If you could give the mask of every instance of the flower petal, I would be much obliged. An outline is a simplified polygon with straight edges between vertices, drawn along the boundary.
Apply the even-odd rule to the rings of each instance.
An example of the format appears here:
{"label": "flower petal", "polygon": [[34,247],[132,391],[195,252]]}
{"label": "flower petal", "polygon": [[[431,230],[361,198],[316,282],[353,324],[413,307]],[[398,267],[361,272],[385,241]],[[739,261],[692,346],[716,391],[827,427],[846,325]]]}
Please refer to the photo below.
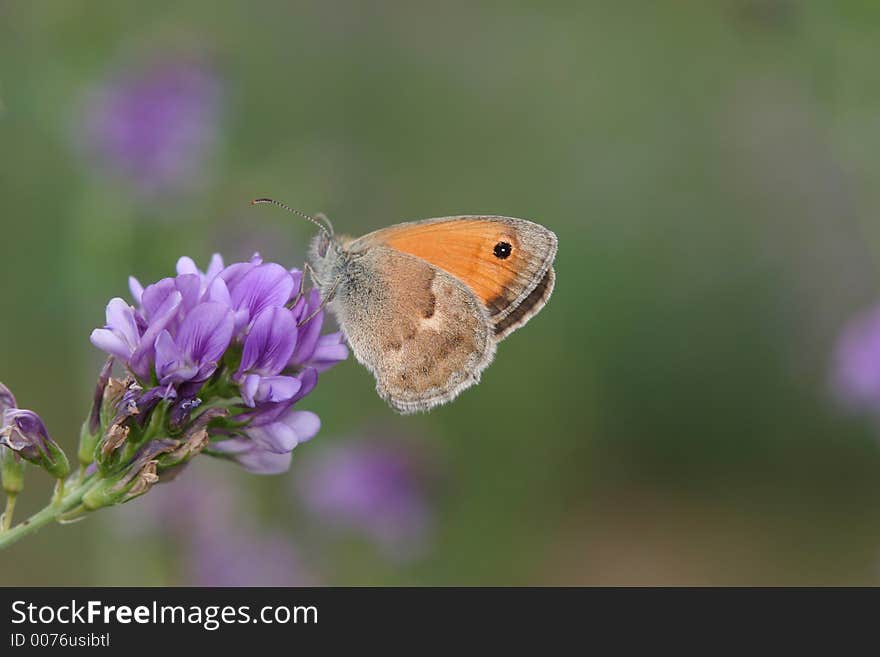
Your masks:
{"label": "flower petal", "polygon": [[140,306],[142,302],[142,297],[144,289],[138,279],[133,276],[129,276],[128,282],[129,284],[129,289],[133,299]]}
{"label": "flower petal", "polygon": [[[308,361],[314,353],[323,323],[323,311],[321,311],[304,325],[300,327],[300,332],[296,349],[291,358],[291,364],[302,364]],[[308,303],[304,306],[299,322],[307,318],[319,308],[321,303],[320,293],[315,289],[311,289],[308,298]]]}
{"label": "flower petal", "polygon": [[187,363],[186,357],[167,330],[163,330],[157,337],[155,343],[155,367],[157,376],[161,384],[177,383],[188,380],[194,376],[198,370],[197,366],[191,363]]}
{"label": "flower petal", "polygon": [[205,280],[210,281],[216,277],[224,268],[224,264],[222,256],[218,253],[214,253],[205,272]]}
{"label": "flower petal", "polygon": [[233,263],[221,271],[219,275],[226,283],[230,289],[236,286],[246,274],[258,265],[262,264],[262,260],[258,254],[254,254],[250,261],[246,262]]}
{"label": "flower petal", "polygon": [[166,302],[169,296],[177,290],[174,278],[164,278],[157,282],[146,287],[143,292],[142,297],[142,304],[145,318],[150,322],[157,315]]}
{"label": "flower petal", "polygon": [[226,454],[239,454],[248,451],[254,447],[253,442],[244,437],[234,437],[211,442],[210,450]]}
{"label": "flower petal", "polygon": [[106,308],[106,316],[107,326],[129,346],[129,354],[136,348],[140,340],[140,335],[135,318],[134,309],[126,302],[119,297],[111,299]]}
{"label": "flower petal", "polygon": [[264,309],[256,318],[250,328],[245,340],[239,373],[252,372],[267,376],[275,375],[281,372],[286,366],[297,345],[297,330],[296,323],[290,311],[283,306]]}
{"label": "flower petal", "polygon": [[226,284],[220,277],[214,277],[207,289],[205,300],[221,303],[229,307],[232,305],[230,295]]}
{"label": "flower petal", "polygon": [[[161,304],[155,308],[155,313],[141,339],[140,344],[130,358],[129,366],[134,374],[142,379],[149,378],[150,363],[152,359],[156,340],[159,334],[175,319],[182,300],[180,293],[175,290],[164,298]],[[145,290],[145,299],[148,290]]]}
{"label": "flower petal", "polygon": [[336,364],[344,360],[348,357],[349,353],[348,347],[341,332],[337,332],[320,336],[315,349],[308,363],[316,369],[319,373],[325,371]]}
{"label": "flower petal", "polygon": [[319,416],[313,412],[307,411],[291,411],[281,419],[283,423],[295,432],[298,438],[298,443],[306,442],[315,436],[321,428],[321,422]]}
{"label": "flower petal", "polygon": [[201,292],[201,279],[199,274],[184,274],[178,276],[175,280],[176,289],[180,292],[182,299],[181,308],[184,313],[189,312],[198,303]]}
{"label": "flower petal", "polygon": [[254,448],[234,457],[234,459],[247,471],[257,474],[280,474],[286,472],[290,467],[292,459],[292,452],[289,452],[280,454]]}
{"label": "flower petal", "polygon": [[273,306],[283,306],[289,299],[294,283],[292,276],[284,267],[274,263],[269,263],[254,267],[244,275],[238,283],[230,287],[231,300],[235,309],[247,309],[250,318],[256,317],[263,309]]}
{"label": "flower petal", "polygon": [[246,427],[245,432],[249,438],[262,448],[277,453],[282,453],[289,452],[295,448],[299,441],[299,437],[294,429],[283,422],[280,421],[254,427],[255,426]]}
{"label": "flower petal", "polygon": [[289,376],[265,376],[263,377],[258,377],[258,387],[253,397],[257,403],[276,402],[282,402],[290,399],[294,397],[302,387],[302,383],[299,379]]}
{"label": "flower petal", "polygon": [[128,344],[118,335],[112,331],[107,329],[94,329],[90,336],[90,340],[93,345],[101,350],[122,360],[127,361],[130,357],[132,352]]}
{"label": "flower petal", "polygon": [[298,374],[297,377],[302,382],[302,386],[298,393],[294,396],[293,401],[298,401],[307,395],[316,387],[318,379],[318,373],[316,369],[310,367]]}
{"label": "flower petal", "polygon": [[199,271],[195,263],[192,258],[185,256],[178,259],[176,266],[177,275],[192,274],[199,274]]}
{"label": "flower petal", "polygon": [[12,429],[0,435],[0,442],[29,460],[36,458],[42,453],[46,452],[47,444],[51,440],[45,425],[39,415],[31,410],[12,408],[4,411],[2,418],[2,427]]}
{"label": "flower petal", "polygon": [[256,406],[255,397],[258,391],[260,382],[260,376],[256,374],[251,374],[246,376],[245,376],[239,387],[242,399],[245,401],[246,405],[252,408]]}
{"label": "flower petal", "polygon": [[228,346],[232,336],[233,326],[233,319],[231,311],[222,304],[214,302],[206,302],[198,305],[186,316],[178,332],[176,340],[178,346],[190,362],[202,364],[218,361]]}
{"label": "flower petal", "polygon": [[314,413],[307,411],[294,411],[290,410],[276,421],[267,424],[256,426],[248,426],[245,430],[247,436],[260,446],[274,452],[281,453],[293,450],[297,445],[310,439],[316,435],[321,425],[319,417]]}

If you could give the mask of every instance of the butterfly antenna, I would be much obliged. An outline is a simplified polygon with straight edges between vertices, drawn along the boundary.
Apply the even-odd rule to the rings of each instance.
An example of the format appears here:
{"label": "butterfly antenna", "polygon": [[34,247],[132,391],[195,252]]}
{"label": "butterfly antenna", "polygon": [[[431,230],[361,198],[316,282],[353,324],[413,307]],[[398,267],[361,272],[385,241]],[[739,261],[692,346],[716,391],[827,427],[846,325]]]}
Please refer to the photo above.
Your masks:
{"label": "butterfly antenna", "polygon": [[333,233],[332,228],[327,221],[327,225],[318,221],[316,218],[279,201],[269,198],[259,198],[251,201],[251,205],[264,204],[269,204],[274,205],[299,216],[309,221],[317,226],[328,238],[332,238]]}

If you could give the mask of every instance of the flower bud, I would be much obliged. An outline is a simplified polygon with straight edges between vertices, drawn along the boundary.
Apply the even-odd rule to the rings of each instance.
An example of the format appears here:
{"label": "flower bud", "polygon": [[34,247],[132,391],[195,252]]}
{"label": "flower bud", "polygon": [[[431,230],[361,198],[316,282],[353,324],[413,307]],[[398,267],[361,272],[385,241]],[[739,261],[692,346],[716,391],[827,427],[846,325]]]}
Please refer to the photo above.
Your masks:
{"label": "flower bud", "polygon": [[88,427],[91,434],[99,434],[101,426],[101,408],[103,403],[105,392],[109,381],[114,359],[111,355],[105,362],[99,375],[93,398],[93,402],[89,418]]}
{"label": "flower bud", "polygon": [[49,436],[45,426],[40,417],[32,411],[23,409],[7,409],[3,415],[2,429],[0,427],[0,445],[4,445],[15,452],[22,458],[27,461],[44,468],[53,476],[58,479],[66,478],[70,471],[68,459],[63,451]]}
{"label": "flower bud", "polygon": [[102,408],[114,360],[111,355],[106,361],[100,373],[93,398],[93,402],[89,417],[81,428],[78,452],[78,460],[82,467],[86,467],[94,461],[96,448],[102,434]]}
{"label": "flower bud", "polygon": [[150,389],[143,393],[136,401],[137,411],[139,415],[139,420],[142,425],[145,424],[147,418],[152,410],[163,400],[174,401],[177,395],[176,391],[170,386],[158,386]]}
{"label": "flower bud", "polygon": [[180,431],[186,424],[189,420],[192,412],[198,408],[201,404],[201,399],[196,398],[185,398],[178,401],[172,407],[169,416],[169,428],[175,433]]}
{"label": "flower bud", "polygon": [[114,417],[113,423],[118,423],[131,416],[137,415],[139,411],[137,402],[143,393],[143,389],[138,384],[132,384],[124,391],[116,406],[116,413]]}
{"label": "flower bud", "polygon": [[97,467],[102,475],[108,475],[117,469],[121,464],[125,462],[124,447],[129,447],[128,440],[131,428],[115,421],[109,427],[98,444],[94,455],[97,463]]}
{"label": "flower bud", "polygon": [[177,466],[187,462],[194,456],[200,453],[209,444],[209,439],[207,431],[203,428],[195,431],[189,431],[184,441],[176,449],[161,456],[158,461],[159,465],[163,470]]}
{"label": "flower bud", "polygon": [[[23,490],[25,463],[15,452],[7,447],[0,445],[0,479],[4,492],[10,496],[15,496]],[[0,426],[2,426],[2,418],[6,410],[16,409],[16,401],[13,394],[4,384],[0,383]]]}
{"label": "flower bud", "polygon": [[124,444],[128,437],[130,432],[130,427],[119,424],[113,424],[108,430],[106,440],[101,444],[100,453],[102,462],[110,457],[114,451],[118,449]]}
{"label": "flower bud", "polygon": [[179,447],[172,451],[162,455],[159,459],[159,466],[163,471],[186,463],[192,458],[203,451],[209,445],[209,434],[206,427],[212,420],[223,417],[227,417],[229,413],[226,409],[218,408],[212,408],[206,410],[198,416],[184,435]]}
{"label": "flower bud", "polygon": [[83,497],[83,506],[90,511],[106,506],[114,505],[128,501],[145,493],[158,481],[157,468],[157,457],[178,447],[179,441],[171,439],[152,440],[140,450],[124,470],[115,477],[105,477],[95,487],[90,489]]}
{"label": "flower bud", "polygon": [[126,502],[147,492],[159,479],[157,472],[157,459],[149,461],[139,470],[134,479],[133,485],[129,489],[125,497],[121,502]]}
{"label": "flower bud", "polygon": [[111,377],[105,389],[103,399],[101,410],[101,426],[108,426],[117,414],[119,405],[122,401],[123,397],[130,388],[135,387],[139,388],[134,380],[130,376],[123,379],[117,379]]}

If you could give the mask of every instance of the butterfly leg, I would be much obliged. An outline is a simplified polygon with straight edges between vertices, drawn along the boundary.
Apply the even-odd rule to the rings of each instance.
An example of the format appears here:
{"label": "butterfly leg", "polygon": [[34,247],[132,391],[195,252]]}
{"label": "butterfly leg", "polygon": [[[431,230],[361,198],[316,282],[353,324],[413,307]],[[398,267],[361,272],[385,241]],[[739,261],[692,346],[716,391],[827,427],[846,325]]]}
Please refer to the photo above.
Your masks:
{"label": "butterfly leg", "polygon": [[303,269],[299,286],[299,289],[296,295],[292,301],[288,303],[288,307],[293,308],[297,305],[304,295],[305,287],[306,271],[312,269],[308,263],[305,263]]}
{"label": "butterfly leg", "polygon": [[308,273],[312,281],[314,286],[318,287],[322,287],[322,282],[317,276],[316,272],[307,261],[304,266],[304,271]]}
{"label": "butterfly leg", "polygon": [[300,327],[306,324],[319,314],[323,310],[326,305],[332,301],[334,297],[342,277],[337,277],[334,282],[327,295],[322,300],[318,307],[306,318],[300,321],[297,326]]}

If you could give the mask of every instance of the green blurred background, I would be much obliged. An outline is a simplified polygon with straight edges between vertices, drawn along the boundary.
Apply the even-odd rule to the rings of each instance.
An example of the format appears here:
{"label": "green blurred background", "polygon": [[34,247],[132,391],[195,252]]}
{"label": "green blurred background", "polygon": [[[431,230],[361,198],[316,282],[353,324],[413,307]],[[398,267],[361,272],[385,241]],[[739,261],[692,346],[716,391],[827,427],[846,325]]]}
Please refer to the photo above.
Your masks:
{"label": "green blurred background", "polygon": [[[397,417],[374,395],[372,377],[351,359],[325,374],[304,407],[318,412],[325,424],[317,439],[297,448],[290,473],[275,478],[250,475],[227,463],[198,462],[192,468],[234,502],[250,533],[283,537],[296,551],[304,582],[335,584],[880,584],[880,451],[875,423],[844,412],[830,391],[830,355],[842,325],[877,296],[880,214],[880,5],[870,1],[723,0],[481,3],[217,2],[84,3],[0,1],[0,318],[0,376],[24,407],[40,411],[57,440],[72,451],[103,356],[87,341],[112,296],[126,296],[129,273],[146,283],[171,273],[180,254],[204,264],[218,250],[230,261],[258,250],[267,258],[298,267],[313,229],[292,215],[247,203],[264,194],[333,218],[338,232],[363,233],[401,220],[481,211],[532,218],[559,234],[558,289],[542,314],[504,343],[481,385],[427,416]],[[207,63],[219,88],[197,176],[181,189],[144,195],[92,153],[86,126],[95,92],[178,52]],[[429,457],[429,532],[415,557],[391,558],[354,530],[326,536],[320,517],[307,517],[297,503],[299,465],[337,444],[374,440],[386,432]],[[7,550],[0,559],[0,585],[191,584],[191,565],[147,497],[71,526],[47,528]],[[49,478],[30,471],[20,513],[37,510],[50,490]]]}

